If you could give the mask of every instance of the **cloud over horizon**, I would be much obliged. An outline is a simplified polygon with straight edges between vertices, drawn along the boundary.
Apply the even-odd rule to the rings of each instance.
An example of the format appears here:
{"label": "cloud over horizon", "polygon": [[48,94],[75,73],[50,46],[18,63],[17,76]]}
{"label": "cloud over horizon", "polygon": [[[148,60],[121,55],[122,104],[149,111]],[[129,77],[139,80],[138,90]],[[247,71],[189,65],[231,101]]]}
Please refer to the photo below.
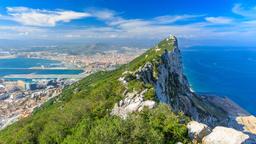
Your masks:
{"label": "cloud over horizon", "polygon": [[235,4],[233,8],[232,7],[232,12],[234,12],[236,14],[249,18],[256,18],[256,6],[248,7],[243,7],[243,5],[239,3],[240,4]]}
{"label": "cloud over horizon", "polygon": [[80,19],[85,17],[89,17],[90,15],[89,13],[79,12],[77,12],[69,10],[57,10],[53,11],[47,10],[38,9],[34,9],[26,7],[9,7],[5,8],[7,9],[8,16],[5,16],[4,19],[12,21],[15,21],[24,25],[31,26],[54,27],[59,22],[69,22],[76,19]]}
{"label": "cloud over horizon", "polygon": [[[244,19],[240,19],[233,17],[222,15],[211,15],[203,13],[191,14],[187,13],[181,14],[170,14],[160,15],[148,18],[127,18],[121,13],[108,9],[93,9],[81,11],[58,9],[49,10],[45,9],[40,9],[25,7],[6,7],[6,14],[0,14],[0,21],[10,21],[15,22],[18,24],[8,25],[0,24],[0,38],[11,39],[40,39],[63,40],[75,40],[96,39],[106,39],[110,40],[117,39],[160,39],[167,36],[171,33],[182,39],[188,39],[195,42],[195,44],[199,44],[204,40],[208,41],[221,40],[233,41],[235,39],[241,40],[255,36],[256,36],[256,21],[253,13],[256,12],[256,7],[245,8],[240,4],[236,4],[229,10],[234,14],[244,17]],[[80,25],[75,25],[71,22],[74,20],[86,20]],[[70,23],[70,26],[60,27],[58,26],[62,23]],[[90,24],[89,19],[101,24]]]}
{"label": "cloud over horizon", "polygon": [[207,17],[204,19],[208,22],[218,24],[229,24],[233,22],[233,19],[225,17],[224,17],[218,16],[220,17]]}

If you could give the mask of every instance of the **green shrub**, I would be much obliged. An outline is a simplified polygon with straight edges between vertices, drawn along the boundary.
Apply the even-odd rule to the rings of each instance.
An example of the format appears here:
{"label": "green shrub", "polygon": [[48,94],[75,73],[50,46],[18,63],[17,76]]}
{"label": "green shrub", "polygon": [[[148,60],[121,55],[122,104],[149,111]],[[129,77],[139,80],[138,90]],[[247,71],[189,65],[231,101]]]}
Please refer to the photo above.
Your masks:
{"label": "green shrub", "polygon": [[153,88],[149,88],[151,89],[148,89],[146,93],[144,95],[144,99],[147,100],[156,100],[156,98],[155,89]]}
{"label": "green shrub", "polygon": [[[61,95],[44,104],[43,106],[35,111],[32,116],[21,120],[8,127],[0,132],[0,143],[2,144],[45,143],[53,144],[60,143],[78,144],[89,143],[174,143],[179,141],[185,143],[189,143],[185,123],[180,124],[180,119],[185,119],[182,114],[176,115],[165,105],[161,105],[156,108],[151,110],[145,109],[140,113],[135,113],[130,115],[126,121],[116,117],[109,115],[115,103],[119,101],[123,98],[123,93],[126,88],[118,79],[127,68],[127,64],[116,70],[107,72],[98,72],[89,76],[78,82],[64,89]],[[143,55],[135,59],[128,65],[128,69],[132,71],[143,65],[148,61],[158,60],[164,49],[162,47],[161,50],[157,52],[153,49],[149,50]],[[153,99],[155,96],[155,92],[153,86],[142,82],[138,80],[131,78],[128,85],[128,91],[141,91],[146,88],[148,89],[145,95],[145,99]],[[159,46],[167,46],[163,40]],[[173,48],[170,45],[168,49]]]}

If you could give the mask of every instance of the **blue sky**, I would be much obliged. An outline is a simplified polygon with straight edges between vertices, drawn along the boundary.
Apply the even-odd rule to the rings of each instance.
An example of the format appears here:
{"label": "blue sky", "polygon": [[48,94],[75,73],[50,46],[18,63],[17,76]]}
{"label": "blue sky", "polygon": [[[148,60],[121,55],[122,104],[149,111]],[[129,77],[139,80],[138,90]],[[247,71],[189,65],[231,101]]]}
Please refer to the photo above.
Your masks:
{"label": "blue sky", "polygon": [[142,41],[159,40],[171,34],[176,35],[184,45],[244,45],[249,46],[256,45],[256,1],[252,0],[246,0],[242,1],[236,0],[2,0],[0,3],[0,39],[20,40],[29,41],[33,40],[80,41],[91,40],[89,41],[100,40],[106,41],[127,40],[138,40]]}

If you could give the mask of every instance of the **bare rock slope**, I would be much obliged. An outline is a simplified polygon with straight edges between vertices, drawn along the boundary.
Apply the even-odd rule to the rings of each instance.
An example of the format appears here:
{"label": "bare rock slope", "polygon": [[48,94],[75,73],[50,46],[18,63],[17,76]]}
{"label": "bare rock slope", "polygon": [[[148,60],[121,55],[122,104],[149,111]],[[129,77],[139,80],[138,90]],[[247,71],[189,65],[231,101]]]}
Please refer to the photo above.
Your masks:
{"label": "bare rock slope", "polygon": [[[191,91],[187,78],[184,76],[182,64],[181,55],[176,37],[171,36],[162,41],[152,49],[150,50],[151,54],[144,55],[146,60],[152,55],[156,55],[149,61],[145,62],[145,64],[132,71],[126,72],[120,79],[125,86],[129,85],[129,82],[134,79],[139,80],[146,84],[152,85],[155,91],[155,96],[157,101],[168,104],[174,112],[182,112],[187,115],[190,116],[193,121],[188,124],[189,137],[196,143],[201,142],[207,144],[224,143],[232,139],[228,144],[236,144],[245,142],[250,143],[256,143],[255,136],[255,124],[256,122],[255,117],[243,117],[250,115],[234,103],[226,98],[216,96],[213,100],[206,96],[200,96]],[[116,115],[125,118],[129,113],[141,111],[144,106],[151,108],[153,108],[157,102],[144,100],[144,95],[148,88],[144,91],[135,91],[131,93],[124,93],[124,99],[117,103],[111,113],[112,115]],[[214,128],[212,133],[210,128]],[[223,139],[222,137],[228,137],[227,139]]]}

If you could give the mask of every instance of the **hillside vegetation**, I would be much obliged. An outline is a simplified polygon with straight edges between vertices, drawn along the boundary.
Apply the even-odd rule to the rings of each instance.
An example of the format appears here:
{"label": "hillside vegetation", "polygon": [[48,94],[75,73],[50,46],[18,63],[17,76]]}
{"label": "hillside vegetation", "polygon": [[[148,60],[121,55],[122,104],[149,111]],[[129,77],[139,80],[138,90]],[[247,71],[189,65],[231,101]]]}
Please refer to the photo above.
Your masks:
{"label": "hillside vegetation", "polygon": [[[89,76],[78,82],[64,89],[62,94],[54,99],[50,100],[34,112],[32,116],[21,120],[10,126],[0,132],[0,143],[7,144],[18,143],[46,143],[50,144],[59,143],[69,143],[73,144],[86,143],[167,143],[174,143],[178,142],[189,143],[186,126],[187,118],[181,114],[174,114],[168,106],[163,104],[159,104],[153,109],[149,109],[145,108],[142,112],[130,114],[128,118],[124,120],[116,116],[111,116],[110,113],[115,103],[122,99],[125,86],[117,79],[126,71],[135,71],[149,61],[158,61],[165,49],[172,50],[172,47],[166,47],[166,41],[164,40],[157,45],[158,52],[154,48],[149,50],[145,53],[128,64],[122,66],[117,70],[105,72],[98,72]],[[137,89],[150,88],[150,93],[147,93],[146,98],[150,99],[154,98],[155,92],[152,86],[144,84],[143,82],[135,79],[129,82],[128,86],[130,90]]]}

